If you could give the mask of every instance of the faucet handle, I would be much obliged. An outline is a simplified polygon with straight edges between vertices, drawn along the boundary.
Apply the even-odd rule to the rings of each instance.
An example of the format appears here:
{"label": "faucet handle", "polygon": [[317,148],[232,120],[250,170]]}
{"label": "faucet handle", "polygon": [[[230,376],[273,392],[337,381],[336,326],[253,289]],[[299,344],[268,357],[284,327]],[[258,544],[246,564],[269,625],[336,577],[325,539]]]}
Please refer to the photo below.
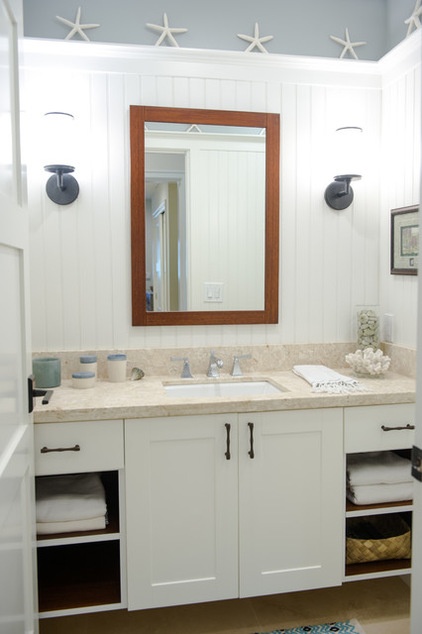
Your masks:
{"label": "faucet handle", "polygon": [[233,356],[233,364],[231,372],[232,377],[233,376],[242,376],[242,371],[240,365],[240,359],[247,359],[252,358],[252,356],[249,352],[248,354],[236,355]]}
{"label": "faucet handle", "polygon": [[217,368],[221,369],[222,368],[224,364],[223,360],[216,355],[215,351],[211,351],[210,356],[210,362],[215,363],[217,367]]}
{"label": "faucet handle", "polygon": [[184,361],[183,366],[181,374],[181,378],[193,378],[191,371],[188,357],[171,357],[172,362],[173,361]]}

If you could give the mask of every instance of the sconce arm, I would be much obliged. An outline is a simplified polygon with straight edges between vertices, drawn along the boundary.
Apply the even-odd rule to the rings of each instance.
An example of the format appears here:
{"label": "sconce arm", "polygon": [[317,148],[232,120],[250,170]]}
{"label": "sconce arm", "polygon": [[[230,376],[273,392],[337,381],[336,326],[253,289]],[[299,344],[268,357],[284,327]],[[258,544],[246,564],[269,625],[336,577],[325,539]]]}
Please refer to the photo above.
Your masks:
{"label": "sconce arm", "polygon": [[326,202],[332,209],[341,210],[346,209],[352,203],[354,195],[353,190],[350,184],[352,180],[358,180],[362,177],[357,174],[347,174],[343,175],[338,175],[334,177],[334,181],[326,188],[324,196]]}
{"label": "sconce arm", "polygon": [[79,186],[77,181],[74,177],[70,175],[75,169],[72,165],[53,164],[44,166],[45,171],[51,172],[56,175],[49,178],[46,184],[46,191],[49,198],[54,202],[61,205],[65,205],[74,202],[79,194]]}

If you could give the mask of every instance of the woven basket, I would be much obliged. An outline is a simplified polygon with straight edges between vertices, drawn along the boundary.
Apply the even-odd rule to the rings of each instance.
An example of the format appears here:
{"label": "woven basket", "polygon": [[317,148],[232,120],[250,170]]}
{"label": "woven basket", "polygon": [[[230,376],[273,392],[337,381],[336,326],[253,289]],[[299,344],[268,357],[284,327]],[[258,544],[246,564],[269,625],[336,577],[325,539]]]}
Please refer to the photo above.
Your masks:
{"label": "woven basket", "polygon": [[350,518],[347,523],[346,540],[346,564],[350,564],[392,559],[409,559],[411,555],[411,532],[409,526],[399,514],[373,516],[362,518]]}

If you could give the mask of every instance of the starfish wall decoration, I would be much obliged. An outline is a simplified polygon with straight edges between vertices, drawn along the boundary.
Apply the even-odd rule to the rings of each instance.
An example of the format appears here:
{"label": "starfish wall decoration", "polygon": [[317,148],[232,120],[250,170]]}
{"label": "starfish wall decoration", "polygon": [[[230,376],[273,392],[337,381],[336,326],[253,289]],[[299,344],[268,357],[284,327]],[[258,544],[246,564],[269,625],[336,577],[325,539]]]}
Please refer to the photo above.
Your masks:
{"label": "starfish wall decoration", "polygon": [[163,26],[147,23],[146,26],[152,29],[161,33],[160,37],[155,44],[155,46],[160,46],[163,41],[167,38],[173,46],[177,47],[179,46],[176,40],[173,35],[173,33],[178,34],[187,32],[189,30],[186,28],[177,28],[169,27],[168,17],[166,13],[164,13],[163,18]]}
{"label": "starfish wall decoration", "polygon": [[361,46],[366,44],[366,42],[351,42],[348,29],[347,27],[345,30],[345,40],[338,37],[331,35],[330,36],[331,39],[340,44],[344,47],[340,55],[340,60],[345,56],[348,51],[352,57],[357,60],[358,56],[354,50],[354,47]]}
{"label": "starfish wall decoration", "polygon": [[71,27],[71,30],[65,38],[65,40],[70,40],[74,35],[78,34],[86,41],[90,41],[88,37],[84,32],[84,30],[89,29],[96,28],[100,26],[100,24],[80,24],[81,12],[81,7],[79,7],[76,14],[75,22],[71,22],[71,21],[59,16],[56,16],[57,19],[67,26]]}
{"label": "starfish wall decoration", "polygon": [[259,28],[258,23],[255,23],[254,32],[254,36],[250,36],[242,34],[238,34],[238,37],[248,42],[250,42],[249,46],[245,50],[245,52],[251,52],[254,48],[258,48],[260,52],[265,53],[269,53],[262,44],[273,39],[272,35],[268,36],[260,37],[259,32]]}
{"label": "starfish wall decoration", "polygon": [[421,24],[420,17],[422,15],[422,11],[421,0],[417,0],[412,14],[409,18],[404,21],[408,26],[406,37],[408,37],[412,32],[414,30],[421,28]]}

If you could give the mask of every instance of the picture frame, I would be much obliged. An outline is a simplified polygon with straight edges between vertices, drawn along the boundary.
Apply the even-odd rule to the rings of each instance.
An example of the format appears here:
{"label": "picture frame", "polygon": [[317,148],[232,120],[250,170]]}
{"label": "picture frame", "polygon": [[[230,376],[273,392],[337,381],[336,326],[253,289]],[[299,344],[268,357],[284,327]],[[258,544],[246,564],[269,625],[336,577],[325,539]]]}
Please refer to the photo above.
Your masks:
{"label": "picture frame", "polygon": [[418,275],[419,242],[419,229],[418,206],[416,205],[391,210],[391,252],[390,273],[396,275]]}

